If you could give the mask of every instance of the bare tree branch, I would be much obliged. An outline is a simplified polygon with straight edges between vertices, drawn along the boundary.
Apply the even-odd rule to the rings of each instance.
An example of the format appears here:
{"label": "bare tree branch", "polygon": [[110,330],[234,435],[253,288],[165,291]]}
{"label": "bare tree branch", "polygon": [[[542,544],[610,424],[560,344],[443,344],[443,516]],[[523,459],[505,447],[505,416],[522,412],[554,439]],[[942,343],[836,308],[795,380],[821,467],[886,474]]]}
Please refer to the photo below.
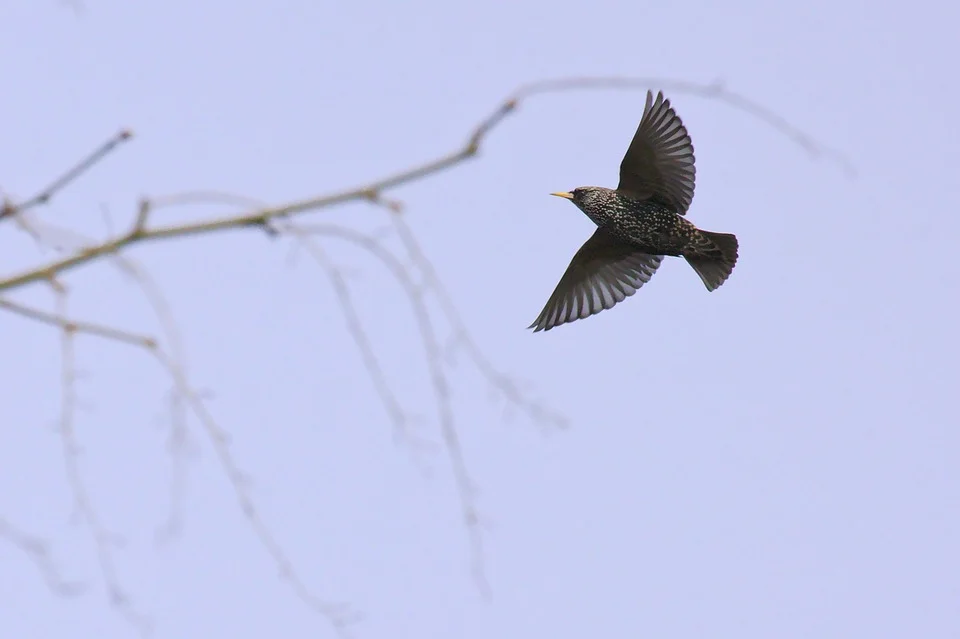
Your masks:
{"label": "bare tree branch", "polygon": [[469,533],[472,555],[472,572],[477,585],[486,598],[490,595],[489,585],[485,576],[483,553],[483,541],[480,529],[480,519],[476,504],[476,490],[467,468],[457,432],[450,397],[448,380],[443,365],[437,333],[420,291],[401,262],[373,239],[351,229],[336,225],[295,225],[291,223],[283,226],[282,230],[299,238],[312,253],[316,251],[316,245],[309,241],[310,236],[323,236],[341,239],[360,247],[383,263],[404,289],[409,300],[419,329],[434,390],[444,444],[454,477],[465,525]]}
{"label": "bare tree branch", "polygon": [[[117,541],[102,526],[85,489],[77,462],[79,451],[72,425],[76,401],[74,388],[75,376],[73,365],[73,336],[81,333],[141,348],[151,353],[173,380],[178,394],[200,421],[210,440],[232,485],[242,511],[262,544],[274,560],[282,578],[289,583],[299,598],[327,618],[341,637],[348,637],[348,628],[360,618],[344,604],[325,601],[312,593],[294,569],[292,564],[260,516],[249,493],[248,480],[235,461],[229,449],[229,438],[207,409],[199,395],[188,383],[182,370],[151,338],[94,323],[68,320],[62,301],[59,313],[49,313],[0,298],[0,307],[20,316],[60,329],[62,334],[62,403],[60,431],[64,446],[65,463],[79,513],[91,527],[97,547],[101,571],[109,591],[111,603],[145,635],[149,632],[151,624],[146,617],[134,611],[118,580],[109,549]],[[66,292],[58,290],[58,299],[62,300]]]}
{"label": "bare tree branch", "polygon": [[[672,86],[678,92],[687,92],[717,99],[754,115],[785,135],[811,153],[835,157],[848,172],[854,169],[842,156],[803,133],[778,116],[736,94],[730,93],[719,84],[707,85],[658,79],[624,78],[568,78],[534,83],[523,86],[477,125],[462,148],[429,162],[361,186],[332,194],[261,209],[235,216],[188,224],[144,228],[145,219],[144,206],[131,230],[122,236],[82,250],[76,255],[0,280],[0,292],[44,280],[135,244],[153,240],[183,238],[227,230],[254,227],[261,228],[273,219],[290,216],[361,199],[375,200],[383,191],[439,173],[475,156],[484,138],[518,106],[520,100],[534,95],[595,88],[644,88],[652,84]],[[60,188],[105,153],[104,146],[51,186]],[[4,204],[4,211],[9,215],[49,199],[49,189],[22,205]]]}
{"label": "bare tree branch", "polygon": [[73,597],[82,594],[85,590],[82,584],[64,579],[53,561],[46,543],[42,540],[26,533],[15,527],[5,518],[0,515],[0,537],[24,553],[35,564],[51,590],[62,596]]}
{"label": "bare tree branch", "polygon": [[21,213],[40,205],[48,203],[52,197],[108,155],[123,142],[132,138],[132,132],[124,129],[104,143],[81,161],[34,196],[15,206],[11,202],[5,200],[0,207],[0,221],[17,213]]}
{"label": "bare tree branch", "polygon": [[[129,230],[102,241],[73,236],[57,244],[58,258],[0,278],[0,294],[11,294],[35,283],[49,283],[57,292],[59,310],[53,313],[23,305],[9,297],[0,297],[0,310],[59,329],[63,354],[61,432],[68,474],[81,515],[90,527],[97,545],[101,571],[114,604],[137,628],[145,629],[149,621],[131,608],[119,585],[109,549],[113,539],[105,532],[83,487],[77,463],[78,446],[72,427],[76,402],[73,340],[80,333],[149,351],[173,382],[172,403],[174,427],[170,445],[185,441],[186,413],[196,418],[215,451],[249,525],[297,596],[325,617],[342,637],[356,618],[343,606],[318,599],[307,587],[253,505],[247,479],[232,456],[226,431],[217,423],[200,394],[188,382],[172,315],[158,287],[125,253],[128,248],[152,241],[199,237],[230,230],[253,229],[293,238],[326,273],[342,310],[350,334],[396,433],[408,436],[409,416],[390,386],[353,302],[346,278],[327,256],[319,240],[331,239],[351,243],[384,265],[398,282],[410,302],[424,351],[445,453],[451,467],[464,523],[469,535],[474,579],[483,593],[490,595],[484,569],[483,546],[476,494],[457,431],[439,333],[424,299],[433,294],[452,331],[452,348],[464,352],[493,389],[534,422],[550,428],[566,425],[562,417],[534,399],[513,380],[495,367],[477,345],[430,260],[401,214],[403,204],[384,195],[392,188],[431,177],[477,156],[486,137],[524,101],[539,95],[595,89],[643,89],[654,86],[720,101],[761,120],[813,156],[833,159],[851,176],[855,169],[841,154],[823,145],[776,114],[717,83],[701,84],[654,78],[557,78],[523,85],[491,111],[470,133],[464,144],[445,155],[357,187],[270,207],[250,198],[211,191],[201,191],[141,200]],[[72,320],[66,314],[66,293],[60,279],[75,268],[109,259],[138,283],[162,324],[169,352],[161,348],[157,339],[98,323]],[[346,227],[329,224],[293,224],[291,217],[353,201],[368,201],[389,210],[394,229],[412,268],[377,240]],[[11,218],[40,243],[44,241],[45,230],[26,214],[44,204],[131,137],[129,131],[121,131],[38,193],[20,204],[4,199],[0,205],[0,221]],[[174,225],[151,225],[152,214],[157,208],[210,202],[241,208],[233,214]],[[0,535],[30,555],[52,585],[60,582],[53,579],[43,550],[0,518]],[[173,531],[177,520],[173,512],[165,532]],[[423,276],[424,286],[417,285],[411,271]],[[77,244],[70,250],[61,244]],[[172,502],[178,488],[172,487]]]}
{"label": "bare tree branch", "polygon": [[663,78],[612,77],[599,77],[559,78],[533,82],[520,87],[513,95],[517,101],[536,95],[553,93],[594,89],[618,89],[635,90],[656,87],[664,90],[690,94],[721,101],[762,121],[801,147],[813,158],[827,157],[837,163],[850,178],[856,176],[856,169],[845,155],[815,139],[775,112],[735,92],[728,90],[721,80],[706,84]]}
{"label": "bare tree branch", "polygon": [[188,409],[174,388],[168,395],[169,421],[169,433],[166,449],[171,458],[172,472],[169,490],[169,508],[165,521],[157,527],[154,537],[158,546],[168,542],[182,530],[182,515],[180,509],[186,493],[186,456],[190,452],[187,423],[188,419]]}
{"label": "bare tree branch", "polygon": [[450,296],[429,259],[424,252],[415,236],[401,215],[393,215],[392,219],[399,236],[409,255],[424,275],[440,303],[444,313],[454,329],[451,347],[464,349],[471,360],[492,387],[506,398],[508,402],[527,414],[528,418],[548,429],[568,427],[567,420],[521,390],[513,379],[496,369],[473,339]]}
{"label": "bare tree branch", "polygon": [[[59,306],[58,321],[61,329],[61,410],[59,428],[63,451],[64,462],[69,484],[73,492],[76,510],[79,516],[88,524],[94,539],[99,566],[108,591],[110,603],[145,637],[152,631],[152,623],[149,618],[137,611],[120,583],[114,562],[112,548],[120,543],[118,538],[107,531],[91,501],[79,467],[80,449],[75,435],[74,423],[77,400],[74,346],[75,326],[67,319],[66,300],[66,291],[59,287],[56,291]],[[98,336],[130,343],[122,333],[88,324],[87,329],[95,331]],[[32,314],[37,320],[37,313]]]}

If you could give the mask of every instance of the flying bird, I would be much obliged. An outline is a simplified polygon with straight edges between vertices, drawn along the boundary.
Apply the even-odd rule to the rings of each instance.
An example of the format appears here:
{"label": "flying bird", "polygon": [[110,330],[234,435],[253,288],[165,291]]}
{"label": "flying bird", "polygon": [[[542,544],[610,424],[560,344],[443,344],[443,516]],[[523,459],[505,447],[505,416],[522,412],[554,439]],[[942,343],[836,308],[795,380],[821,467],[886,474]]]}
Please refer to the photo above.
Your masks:
{"label": "flying bird", "polygon": [[654,275],[665,256],[683,257],[699,276],[709,292],[718,289],[730,275],[738,259],[738,242],[735,235],[701,230],[684,217],[693,199],[696,169],[693,145],[686,128],[661,91],[655,97],[648,91],[641,121],[620,166],[620,179],[616,189],[588,186],[551,194],[570,200],[599,227],[575,255],[540,314],[530,327],[537,332],[588,317],[610,308],[632,295]]}

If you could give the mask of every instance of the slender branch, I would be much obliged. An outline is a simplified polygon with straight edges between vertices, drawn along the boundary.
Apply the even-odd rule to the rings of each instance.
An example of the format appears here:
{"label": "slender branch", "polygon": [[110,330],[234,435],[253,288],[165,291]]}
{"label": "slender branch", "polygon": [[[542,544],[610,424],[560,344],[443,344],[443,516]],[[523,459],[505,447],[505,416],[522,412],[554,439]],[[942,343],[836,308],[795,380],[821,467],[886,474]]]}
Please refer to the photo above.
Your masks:
{"label": "slender branch", "polygon": [[[61,333],[61,410],[59,428],[65,467],[69,483],[72,489],[77,512],[89,526],[95,544],[100,571],[106,585],[111,605],[146,638],[152,630],[152,621],[137,611],[120,583],[111,549],[117,543],[115,537],[108,533],[90,499],[79,466],[80,451],[74,427],[77,400],[74,346],[75,327],[66,317],[66,292],[60,288],[57,292]],[[93,325],[86,325],[91,332],[101,337],[126,341],[121,333],[100,329]],[[39,314],[33,313],[33,319],[39,319]]]}
{"label": "slender branch", "polygon": [[154,240],[184,238],[228,230],[253,227],[262,228],[273,219],[302,213],[353,200],[365,199],[380,190],[438,172],[453,165],[474,154],[475,150],[467,149],[409,171],[389,177],[366,186],[330,195],[300,201],[274,208],[266,208],[237,216],[181,225],[165,226],[144,230],[135,225],[131,231],[124,235],[96,246],[83,249],[73,256],[0,280],[0,291],[21,287],[28,284],[50,279],[54,275],[59,274],[118,251],[132,245]]}
{"label": "slender branch", "polygon": [[51,589],[60,595],[71,597],[80,595],[85,589],[82,584],[66,580],[62,577],[53,560],[45,542],[24,532],[10,524],[4,517],[0,516],[0,537],[20,550],[32,560]]}
{"label": "slender branch", "polygon": [[155,529],[154,539],[157,546],[163,545],[180,533],[183,525],[183,518],[181,510],[186,493],[187,456],[191,450],[187,427],[188,410],[175,388],[168,396],[171,427],[166,447],[171,459],[172,472],[169,488],[169,503],[168,512],[164,522]]}
{"label": "slender branch", "polygon": [[[179,225],[163,226],[150,229],[143,228],[139,218],[128,233],[98,245],[80,250],[77,254],[0,280],[0,292],[44,280],[135,244],[155,240],[192,237],[227,230],[253,227],[265,228],[272,219],[291,216],[351,201],[376,198],[382,191],[435,174],[455,166],[475,156],[486,136],[510,114],[515,111],[521,100],[536,95],[577,90],[604,88],[624,88],[633,89],[655,84],[671,86],[674,90],[693,93],[717,99],[756,116],[811,153],[833,157],[850,172],[854,169],[843,157],[800,131],[778,116],[741,96],[728,91],[719,84],[705,85],[660,79],[622,78],[568,78],[532,83],[521,87],[475,127],[464,146],[439,158],[361,186],[323,196],[305,199],[276,207],[263,208],[235,216]],[[79,173],[76,168],[69,175],[74,176]],[[63,185],[62,177],[54,185]],[[87,160],[81,167],[89,165]]]}
{"label": "slender branch", "polygon": [[228,434],[217,422],[202,399],[188,383],[183,371],[161,350],[153,349],[156,359],[172,378],[181,397],[201,424],[212,444],[230,483],[241,510],[261,544],[272,557],[279,570],[280,575],[291,587],[298,598],[326,618],[340,637],[346,639],[349,635],[349,628],[362,617],[351,609],[347,604],[325,601],[314,594],[299,575],[283,549],[259,514],[249,493],[247,477],[240,470],[230,450]]}
{"label": "slender branch", "polygon": [[522,392],[511,378],[497,370],[473,339],[456,306],[415,236],[401,215],[393,215],[392,220],[400,238],[408,253],[425,276],[440,303],[444,313],[454,329],[454,345],[464,348],[471,360],[492,387],[501,393],[509,402],[522,411],[534,422],[548,427],[565,428],[568,424],[565,418]]}
{"label": "slender branch", "polygon": [[[311,241],[306,235],[295,231],[292,224],[287,224],[279,231],[288,234],[295,234],[299,243],[328,276],[342,312],[349,332],[360,354],[362,362],[387,413],[394,426],[395,440],[411,444],[414,450],[421,452],[430,449],[431,443],[417,436],[410,431],[411,420],[404,409],[389,382],[374,348],[364,327],[346,279],[343,274],[334,264],[319,244]],[[374,253],[374,258],[380,257]]]}
{"label": "slender branch", "polygon": [[345,316],[347,327],[358,347],[364,364],[378,394],[398,434],[402,434],[406,427],[406,416],[397,398],[386,379],[385,374],[368,336],[362,324],[343,274],[336,268],[320,247],[301,238],[301,242],[307,249],[316,262],[326,271]]}
{"label": "slender branch", "polygon": [[807,151],[813,158],[826,157],[836,162],[850,178],[856,176],[856,168],[845,155],[810,136],[778,114],[740,94],[727,89],[722,81],[718,80],[710,84],[705,84],[665,78],[647,78],[612,76],[608,77],[572,77],[543,80],[523,85],[513,94],[515,100],[519,101],[535,95],[598,89],[618,89],[633,90],[657,87],[665,90],[697,95],[725,103],[762,121]]}
{"label": "slender branch", "polygon": [[[537,422],[562,425],[562,419],[526,397],[513,381],[497,371],[474,342],[450,297],[416,239],[400,215],[401,203],[383,196],[384,191],[446,171],[476,156],[488,135],[526,100],[536,96],[577,90],[662,88],[718,100],[761,120],[813,156],[833,159],[852,176],[855,168],[841,154],[821,144],[782,117],[717,83],[701,84],[654,78],[556,78],[523,85],[497,106],[469,134],[465,143],[452,151],[414,167],[353,188],[271,207],[250,199],[213,192],[198,192],[143,200],[128,231],[104,241],[86,241],[86,245],[49,262],[0,279],[0,294],[43,281],[58,288],[60,275],[90,263],[112,258],[137,280],[160,316],[166,302],[122,252],[136,244],[159,240],[198,237],[229,230],[258,229],[275,235],[280,228],[309,248],[309,235],[332,237],[352,243],[370,253],[393,273],[409,297],[426,356],[445,448],[453,472],[462,512],[471,540],[474,576],[486,594],[483,564],[483,547],[475,494],[458,437],[439,339],[424,298],[427,288],[436,295],[445,316],[453,328],[454,345],[465,350],[486,380],[511,403]],[[153,338],[103,325],[67,319],[64,307],[59,313],[49,313],[0,297],[0,309],[58,328],[63,335],[63,406],[61,429],[68,458],[76,452],[71,416],[74,404],[73,338],[82,333],[148,350],[172,379],[177,397],[199,421],[233,487],[239,506],[256,534],[298,596],[324,615],[342,636],[352,621],[344,607],[321,600],[310,592],[255,509],[245,478],[232,456],[226,432],[217,423],[200,396],[188,383],[179,351],[172,358]],[[373,239],[347,228],[330,225],[305,226],[279,222],[293,216],[361,199],[390,208],[395,229],[408,256],[426,280],[425,289],[416,285],[399,259]],[[345,314],[351,332],[387,410],[396,425],[404,418],[401,407],[387,385],[353,306],[343,277],[313,242],[312,256],[327,272]],[[46,203],[132,136],[123,130],[24,203],[0,202],[0,221],[9,216],[40,240],[39,235],[23,213]],[[200,201],[242,206],[240,213],[183,224],[154,226],[152,213],[158,208]],[[119,607],[125,605],[116,586],[111,563],[103,558],[106,538],[91,508],[84,515],[94,531],[101,557],[101,568]],[[68,467],[78,502],[87,501],[77,474]],[[17,540],[0,518],[0,535]]]}
{"label": "slender branch", "polygon": [[351,229],[331,224],[298,225],[286,224],[280,230],[305,240],[314,235],[337,238],[360,247],[378,259],[391,273],[404,289],[410,302],[421,337],[434,391],[439,418],[441,434],[453,474],[464,520],[470,538],[473,576],[476,584],[485,597],[490,597],[490,589],[485,575],[483,538],[480,529],[480,518],[476,503],[476,491],[468,470],[456,427],[447,379],[443,369],[441,351],[435,328],[420,292],[399,260],[373,239]]}
{"label": "slender branch", "polygon": [[73,336],[82,333],[142,348],[150,353],[172,379],[179,396],[199,420],[210,440],[233,489],[241,510],[253,529],[258,539],[274,560],[282,578],[288,582],[298,597],[325,617],[341,638],[349,637],[349,628],[360,616],[344,604],[325,601],[313,594],[295,570],[292,563],[260,516],[249,493],[246,478],[230,452],[228,435],[218,424],[199,395],[189,384],[181,367],[162,350],[152,338],[94,323],[67,319],[63,306],[57,313],[51,313],[0,298],[0,307],[22,317],[60,329],[62,333],[63,372],[61,376],[63,395],[60,426],[68,472],[80,512],[93,529],[102,571],[110,591],[112,604],[144,633],[149,629],[149,620],[132,610],[119,585],[108,548],[111,538],[103,529],[87,495],[76,462],[78,448],[72,426],[72,417],[76,400],[73,388],[75,377],[73,369]]}
{"label": "slender branch", "polygon": [[152,349],[156,347],[155,340],[151,337],[121,330],[104,325],[94,323],[70,320],[65,317],[16,303],[4,298],[0,298],[0,308],[21,316],[28,319],[59,328],[69,333],[83,333],[143,348]]}
{"label": "slender branch", "polygon": [[0,221],[9,216],[26,211],[35,207],[45,204],[60,191],[106,157],[122,143],[132,138],[132,131],[125,129],[120,131],[50,184],[35,195],[20,204],[15,205],[8,201],[4,201],[0,207]]}
{"label": "slender branch", "polygon": [[391,214],[391,221],[409,257],[426,279],[428,288],[432,289],[440,304],[444,314],[454,330],[451,346],[463,348],[481,374],[493,388],[506,398],[508,402],[525,413],[534,422],[550,428],[566,428],[568,424],[566,419],[522,392],[511,378],[497,370],[472,338],[468,329],[450,295],[413,232],[402,215],[404,208],[402,201],[377,195],[369,198],[372,203],[388,210]]}

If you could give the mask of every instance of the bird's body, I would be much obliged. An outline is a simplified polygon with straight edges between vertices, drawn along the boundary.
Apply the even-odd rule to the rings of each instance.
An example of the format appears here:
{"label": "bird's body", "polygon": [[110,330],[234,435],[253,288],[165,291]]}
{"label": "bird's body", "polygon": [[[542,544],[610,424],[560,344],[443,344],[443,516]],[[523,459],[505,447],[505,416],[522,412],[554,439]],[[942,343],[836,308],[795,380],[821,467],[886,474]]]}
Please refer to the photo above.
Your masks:
{"label": "bird's body", "polygon": [[648,92],[645,111],[633,140],[621,164],[619,188],[582,187],[555,195],[569,199],[599,227],[577,253],[532,328],[539,331],[584,318],[610,308],[632,295],[654,275],[664,256],[683,257],[697,273],[709,291],[715,290],[730,276],[738,257],[738,242],[734,235],[701,230],[684,217],[693,197],[695,172],[693,147],[685,127],[660,92],[654,104],[652,93]]}
{"label": "bird's body", "polygon": [[670,205],[660,202],[655,199],[640,200],[612,189],[600,187],[580,187],[585,192],[582,201],[582,210],[597,226],[603,228],[619,239],[632,244],[647,253],[657,255],[680,256],[689,247],[695,246],[698,230],[694,225],[675,212]]}

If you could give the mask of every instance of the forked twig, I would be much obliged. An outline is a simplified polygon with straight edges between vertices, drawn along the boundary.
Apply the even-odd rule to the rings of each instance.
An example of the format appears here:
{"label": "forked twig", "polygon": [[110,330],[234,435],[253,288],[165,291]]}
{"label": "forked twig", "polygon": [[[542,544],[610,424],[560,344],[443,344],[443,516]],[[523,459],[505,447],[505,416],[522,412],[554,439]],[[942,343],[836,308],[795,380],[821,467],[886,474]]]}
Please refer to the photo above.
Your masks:
{"label": "forked twig", "polygon": [[[809,152],[832,156],[850,171],[853,167],[835,152],[800,131],[778,116],[741,96],[729,92],[720,84],[704,85],[658,79],[626,78],[569,78],[532,83],[522,86],[478,124],[462,147],[439,158],[361,186],[326,195],[293,202],[275,207],[264,207],[238,215],[185,224],[147,228],[138,220],[126,234],[84,249],[76,254],[24,272],[0,279],[0,292],[45,280],[135,244],[156,240],[192,237],[233,229],[265,228],[271,220],[295,215],[351,201],[374,199],[384,191],[446,170],[476,156],[484,139],[510,114],[515,111],[521,100],[537,95],[575,90],[644,87],[652,84],[669,85],[678,91],[693,93],[717,99],[754,115],[786,136]],[[26,205],[12,206],[13,210],[23,210]],[[67,175],[80,174],[76,169]],[[64,183],[62,178],[53,184]],[[89,161],[79,166],[89,166]]]}
{"label": "forked twig", "polygon": [[454,477],[465,525],[470,538],[472,561],[472,572],[475,582],[483,595],[489,597],[490,589],[485,575],[483,541],[480,529],[480,518],[476,503],[476,490],[468,470],[456,428],[447,378],[443,368],[440,344],[429,312],[419,291],[402,263],[391,253],[373,239],[351,229],[331,224],[298,225],[288,224],[281,226],[281,231],[299,238],[310,251],[312,246],[308,241],[311,236],[320,236],[340,239],[359,247],[374,257],[387,268],[404,290],[409,301],[419,330],[434,391],[439,418],[441,434]]}
{"label": "forked twig", "polygon": [[5,200],[0,207],[0,221],[17,213],[21,213],[40,205],[46,204],[55,195],[108,155],[122,143],[132,138],[132,132],[127,129],[123,129],[109,139],[87,156],[32,197],[17,205]]}
{"label": "forked twig", "polygon": [[73,339],[76,334],[85,334],[141,348],[149,352],[171,378],[179,395],[199,420],[210,440],[225,472],[233,487],[241,509],[261,543],[277,564],[282,578],[286,580],[300,599],[325,616],[341,637],[349,637],[349,627],[360,618],[344,604],[328,602],[319,598],[310,591],[260,516],[249,494],[245,477],[229,450],[229,438],[213,417],[200,397],[189,384],[182,370],[158,345],[152,338],[94,323],[68,319],[62,305],[59,313],[51,313],[0,298],[0,308],[25,318],[61,329],[64,366],[62,376],[64,399],[61,412],[61,433],[68,472],[80,513],[92,527],[102,571],[111,596],[111,602],[145,635],[149,630],[149,620],[132,609],[119,584],[109,551],[111,538],[101,525],[85,491],[76,461],[78,449],[72,426],[74,406]]}
{"label": "forked twig", "polygon": [[30,558],[38,569],[50,588],[59,595],[70,597],[77,596],[83,593],[85,589],[82,584],[64,579],[55,564],[46,543],[42,540],[15,527],[6,519],[0,515],[0,537],[13,545]]}
{"label": "forked twig", "polygon": [[[146,638],[152,632],[152,623],[150,619],[136,610],[120,583],[111,549],[117,543],[115,536],[108,533],[90,499],[79,465],[80,450],[74,426],[77,401],[74,344],[77,327],[67,319],[66,292],[58,288],[56,292],[59,310],[57,315],[61,333],[61,406],[59,428],[65,468],[72,491],[77,512],[88,525],[93,538],[101,574],[106,585],[111,605]],[[130,343],[120,332],[88,325],[92,332],[100,337]],[[38,319],[38,312],[32,312],[33,319]]]}

